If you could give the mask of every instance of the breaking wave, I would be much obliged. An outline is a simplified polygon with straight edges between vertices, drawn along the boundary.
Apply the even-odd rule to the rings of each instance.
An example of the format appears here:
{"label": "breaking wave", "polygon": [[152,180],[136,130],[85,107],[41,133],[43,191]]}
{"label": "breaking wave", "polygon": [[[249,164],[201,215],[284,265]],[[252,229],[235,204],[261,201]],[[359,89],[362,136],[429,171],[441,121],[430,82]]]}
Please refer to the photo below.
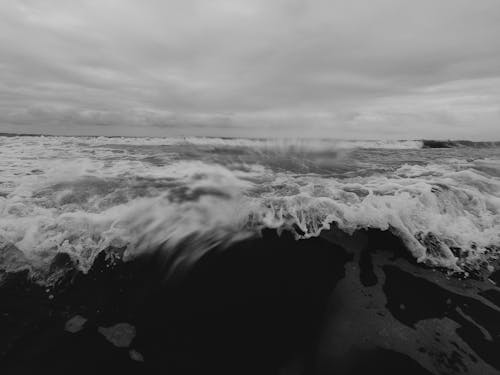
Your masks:
{"label": "breaking wave", "polygon": [[477,148],[491,148],[500,146],[500,141],[439,140],[428,139],[420,140],[352,140],[288,138],[265,139],[255,138],[230,138],[208,137],[113,137],[97,136],[93,137],[49,136],[14,134],[0,134],[0,142],[12,142],[13,138],[23,141],[28,140],[37,140],[45,138],[67,142],[84,143],[90,145],[107,145],[111,144],[118,145],[154,146],[191,145],[200,146],[229,147],[278,148],[301,148],[322,150],[323,149],[350,149],[354,148],[369,149],[406,149],[466,147]]}
{"label": "breaking wave", "polygon": [[[161,151],[163,159],[158,163],[158,149],[118,149],[91,145],[65,138],[57,141],[37,140],[6,143],[2,149],[2,180],[0,186],[0,267],[9,272],[28,268],[34,277],[42,281],[50,279],[50,266],[57,254],[67,253],[84,273],[88,271],[99,253],[109,248],[122,249],[125,260],[157,251],[172,259],[175,267],[189,267],[207,252],[259,234],[264,228],[292,231],[298,240],[319,236],[326,230],[339,230],[349,233],[362,229],[373,228],[390,231],[401,238],[410,253],[418,262],[459,272],[469,272],[479,268],[486,268],[499,256],[500,236],[500,163],[497,158],[455,159],[439,162],[390,164],[391,168],[374,166],[371,173],[348,174],[340,178],[318,173],[297,173],[274,169],[266,158],[259,163],[222,165],[201,159],[194,160]],[[36,157],[43,148],[44,158]],[[19,145],[25,148],[21,155]]]}
{"label": "breaking wave", "polygon": [[460,147],[483,148],[489,148],[500,147],[500,141],[479,141],[473,142],[475,141],[459,140],[422,140],[422,148],[455,148]]}
{"label": "breaking wave", "polygon": [[421,149],[424,145],[423,141],[419,140],[346,140],[324,139],[284,138],[269,139],[249,138],[229,138],[207,137],[168,137],[164,138],[152,137],[105,137],[101,136],[97,137],[49,137],[28,135],[26,136],[17,135],[12,137],[0,136],[0,141],[12,143],[12,138],[22,142],[37,141],[44,139],[56,140],[61,143],[78,143],[93,146],[119,145],[138,146],[180,146],[185,145],[192,146],[227,147],[235,148],[246,147],[261,149],[280,149],[284,150],[293,149],[304,149],[310,151],[316,151],[338,149],[350,149],[354,148],[369,149]]}

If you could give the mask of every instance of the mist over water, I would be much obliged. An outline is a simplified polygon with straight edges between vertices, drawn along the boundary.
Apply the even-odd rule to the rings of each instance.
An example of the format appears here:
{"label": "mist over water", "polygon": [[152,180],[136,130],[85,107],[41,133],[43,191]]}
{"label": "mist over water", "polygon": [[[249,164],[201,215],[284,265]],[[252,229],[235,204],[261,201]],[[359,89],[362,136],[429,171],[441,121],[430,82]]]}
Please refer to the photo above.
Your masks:
{"label": "mist over water", "polygon": [[88,270],[99,253],[111,246],[125,248],[125,260],[156,251],[175,257],[174,265],[186,268],[216,246],[224,246],[258,234],[264,228],[292,231],[298,241],[314,237],[333,226],[348,233],[364,228],[387,230],[400,237],[413,257],[426,264],[466,273],[476,269],[488,269],[488,265],[498,257],[500,242],[500,148],[495,144],[461,144],[433,145],[420,141],[254,140],[247,139],[183,138],[0,137],[0,237],[3,244],[16,247],[17,255],[1,259],[0,268],[8,270],[28,268],[41,281],[48,278],[50,264],[57,253],[68,253],[83,272]]}

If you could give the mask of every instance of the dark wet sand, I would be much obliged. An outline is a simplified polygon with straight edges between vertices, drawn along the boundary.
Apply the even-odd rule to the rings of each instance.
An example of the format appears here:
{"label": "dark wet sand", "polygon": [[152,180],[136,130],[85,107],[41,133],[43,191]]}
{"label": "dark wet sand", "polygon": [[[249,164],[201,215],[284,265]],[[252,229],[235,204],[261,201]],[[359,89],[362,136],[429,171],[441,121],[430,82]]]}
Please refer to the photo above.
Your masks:
{"label": "dark wet sand", "polygon": [[[279,237],[272,231],[266,231],[263,238],[242,242],[228,250],[209,253],[190,271],[178,277],[165,280],[166,270],[171,266],[161,258],[151,257],[126,263],[109,264],[102,253],[87,276],[73,271],[56,288],[48,291],[28,281],[24,273],[9,275],[0,287],[0,374],[32,374],[38,372],[57,374],[119,373],[125,374],[344,374],[386,373],[423,374],[500,374],[500,315],[498,273],[491,276],[492,281],[459,280],[415,264],[406,254],[400,242],[390,234],[376,231],[358,232],[353,238],[334,231],[316,239],[297,241],[286,235]],[[118,323],[127,323],[136,328],[136,335],[129,347],[117,348],[99,332],[99,327],[108,327]],[[78,314],[87,320],[80,331],[72,333],[65,330],[66,321]],[[62,255],[53,267],[71,269],[71,263]]]}

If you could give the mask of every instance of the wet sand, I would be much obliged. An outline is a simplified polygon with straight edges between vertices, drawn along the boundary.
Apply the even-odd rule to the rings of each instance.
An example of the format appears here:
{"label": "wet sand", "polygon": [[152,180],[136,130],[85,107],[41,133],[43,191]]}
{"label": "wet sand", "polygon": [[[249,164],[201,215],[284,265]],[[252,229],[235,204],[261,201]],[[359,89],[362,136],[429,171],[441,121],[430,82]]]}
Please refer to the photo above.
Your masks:
{"label": "wet sand", "polygon": [[272,231],[266,231],[263,238],[250,240],[207,254],[188,272],[166,280],[165,275],[171,264],[160,257],[149,257],[125,263],[118,261],[109,263],[103,252],[87,275],[74,271],[69,257],[59,256],[53,268],[66,270],[66,277],[54,288],[48,290],[29,281],[23,272],[6,276],[0,287],[0,373],[5,374],[31,374],[39,371],[55,374],[86,374],[90,373],[153,374],[364,374],[368,372],[418,374],[500,374],[500,315],[498,273],[491,276],[491,281],[461,280],[415,264],[395,237],[386,232],[362,231],[352,237],[333,231],[315,239],[296,241],[286,234],[279,237]]}

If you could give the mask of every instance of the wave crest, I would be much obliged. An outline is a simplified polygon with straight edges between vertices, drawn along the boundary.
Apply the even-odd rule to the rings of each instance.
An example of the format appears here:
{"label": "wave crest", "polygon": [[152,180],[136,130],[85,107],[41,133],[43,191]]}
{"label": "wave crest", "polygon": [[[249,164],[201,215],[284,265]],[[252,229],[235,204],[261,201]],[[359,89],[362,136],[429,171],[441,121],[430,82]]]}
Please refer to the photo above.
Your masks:
{"label": "wave crest", "polygon": [[[480,267],[497,257],[500,243],[500,181],[473,168],[456,170],[438,165],[418,166],[404,165],[392,174],[338,180],[315,176],[294,176],[272,173],[264,176],[260,170],[257,178],[250,172],[239,176],[227,169],[198,163],[196,168],[186,169],[166,186],[161,184],[147,196],[135,179],[91,180],[93,196],[79,195],[82,182],[78,179],[64,185],[61,193],[61,182],[45,187],[44,194],[13,195],[0,198],[0,235],[16,261],[3,261],[2,268],[19,269],[21,264],[43,279],[56,254],[67,253],[75,260],[82,271],[87,271],[99,253],[109,247],[125,247],[125,260],[160,250],[177,267],[189,267],[208,251],[257,234],[264,228],[293,231],[298,241],[313,237],[334,226],[347,233],[366,228],[389,230],[402,239],[411,254],[420,262],[457,271],[465,271]],[[122,192],[121,200],[116,197],[117,191]]]}

